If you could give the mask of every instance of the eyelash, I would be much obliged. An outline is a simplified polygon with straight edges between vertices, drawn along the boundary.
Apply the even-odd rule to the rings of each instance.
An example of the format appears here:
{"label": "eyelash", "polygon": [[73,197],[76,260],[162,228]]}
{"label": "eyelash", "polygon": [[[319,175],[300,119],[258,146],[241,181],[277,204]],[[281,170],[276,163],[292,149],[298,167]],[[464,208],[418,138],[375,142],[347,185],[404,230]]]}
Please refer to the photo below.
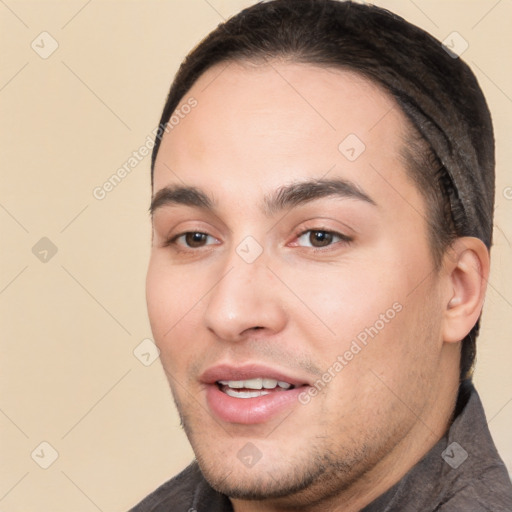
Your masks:
{"label": "eyelash", "polygon": [[321,247],[309,247],[315,252],[332,250],[333,246],[340,243],[344,245],[349,245],[353,242],[353,238],[342,233],[325,228],[312,227],[314,228],[308,228],[300,231],[295,234],[295,238],[298,239],[307,234],[308,233],[322,233],[331,235],[334,237],[338,237],[341,241],[331,243],[327,246]]}
{"label": "eyelash", "polygon": [[185,236],[189,234],[200,234],[215,238],[207,233],[197,230],[199,231],[185,231],[171,237],[164,242],[163,247],[169,247],[174,246],[177,252],[183,252],[181,253],[192,252],[196,252],[197,249],[204,249],[204,247],[197,248],[193,248],[181,245],[178,243],[178,239]]}
{"label": "eyelash", "polygon": [[[322,247],[318,247],[310,246],[309,248],[316,252],[320,251],[323,252],[329,250],[333,245],[341,243],[344,245],[350,245],[354,239],[342,233],[327,229],[321,228],[308,228],[295,233],[295,239],[299,239],[308,233],[324,233],[340,239],[338,242],[334,242]],[[197,252],[198,249],[203,249],[209,245],[216,245],[214,244],[208,244],[205,246],[194,248],[181,245],[178,242],[179,239],[189,234],[199,234],[214,238],[207,233],[200,231],[186,231],[173,236],[164,242],[163,247],[169,247],[174,246],[176,251],[182,253],[186,253]]]}

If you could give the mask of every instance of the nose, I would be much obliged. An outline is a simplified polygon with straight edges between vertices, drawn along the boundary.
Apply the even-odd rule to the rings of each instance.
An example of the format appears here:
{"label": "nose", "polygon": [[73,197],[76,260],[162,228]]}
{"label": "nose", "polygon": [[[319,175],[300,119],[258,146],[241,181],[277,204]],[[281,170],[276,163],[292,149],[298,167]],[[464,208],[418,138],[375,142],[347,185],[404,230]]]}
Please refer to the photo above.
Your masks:
{"label": "nose", "polygon": [[265,331],[271,335],[281,331],[286,324],[287,314],[279,293],[275,275],[267,268],[264,256],[251,263],[246,263],[235,253],[224,268],[224,272],[209,294],[204,319],[207,328],[222,340],[235,342],[243,339],[257,330]]}

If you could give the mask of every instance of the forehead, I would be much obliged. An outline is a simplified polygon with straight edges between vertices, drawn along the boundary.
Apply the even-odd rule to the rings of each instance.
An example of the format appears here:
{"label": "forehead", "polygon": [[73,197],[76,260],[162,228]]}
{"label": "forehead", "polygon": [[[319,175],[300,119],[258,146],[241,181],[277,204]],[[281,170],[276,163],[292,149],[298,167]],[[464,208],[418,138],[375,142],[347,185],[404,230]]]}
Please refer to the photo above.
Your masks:
{"label": "forehead", "polygon": [[[393,99],[379,87],[358,74],[347,70],[327,68],[306,64],[273,61],[266,63],[233,62],[218,64],[203,74],[184,97],[176,110],[178,122],[164,135],[155,166],[155,191],[169,184],[184,181],[189,185],[213,188],[220,192],[239,194],[243,188],[249,193],[264,192],[304,177],[340,176],[366,188],[382,186],[384,180],[407,180],[400,156],[407,127],[404,116]],[[193,108],[181,109],[192,98],[198,104]]]}

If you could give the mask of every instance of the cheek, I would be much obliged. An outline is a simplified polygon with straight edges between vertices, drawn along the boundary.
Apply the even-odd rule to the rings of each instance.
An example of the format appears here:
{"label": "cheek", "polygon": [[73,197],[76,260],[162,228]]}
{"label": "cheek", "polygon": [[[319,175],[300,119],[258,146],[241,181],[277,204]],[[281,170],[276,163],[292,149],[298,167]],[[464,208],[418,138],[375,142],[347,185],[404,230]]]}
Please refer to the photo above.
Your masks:
{"label": "cheek", "polygon": [[[148,314],[155,342],[160,350],[164,361],[170,356],[186,354],[187,348],[191,346],[190,340],[193,335],[192,326],[197,326],[197,315],[200,308],[199,302],[201,295],[196,282],[191,282],[184,272],[177,268],[173,268],[165,263],[158,255],[152,255],[148,269],[146,283],[146,293]],[[187,329],[191,330],[187,337],[183,335]]]}
{"label": "cheek", "polygon": [[291,287],[300,300],[295,302],[294,320],[300,323],[303,328],[314,328],[325,340],[338,345],[340,349],[359,334],[377,323],[378,330],[383,330],[381,315],[385,315],[386,326],[395,318],[404,296],[399,276],[393,275],[387,270],[371,264],[349,262],[337,268],[332,266],[310,266],[302,271],[282,269],[281,275],[289,274],[283,281],[291,283]]}
{"label": "cheek", "polygon": [[338,360],[338,356],[348,355],[343,360],[343,377],[337,381],[368,379],[370,387],[375,385],[375,376],[370,369],[394,379],[394,375],[405,374],[402,367],[406,365],[413,373],[422,365],[435,340],[435,324],[439,323],[438,312],[431,307],[435,302],[435,293],[432,287],[432,280],[420,275],[419,269],[424,269],[427,276],[430,269],[427,261],[416,260],[414,266],[407,266],[407,255],[382,249],[377,260],[374,254],[366,256],[362,255],[338,267],[311,265],[303,271],[280,269],[284,281],[292,283],[294,292],[302,301],[296,301],[291,315],[299,333],[306,339],[319,367],[326,370]]}

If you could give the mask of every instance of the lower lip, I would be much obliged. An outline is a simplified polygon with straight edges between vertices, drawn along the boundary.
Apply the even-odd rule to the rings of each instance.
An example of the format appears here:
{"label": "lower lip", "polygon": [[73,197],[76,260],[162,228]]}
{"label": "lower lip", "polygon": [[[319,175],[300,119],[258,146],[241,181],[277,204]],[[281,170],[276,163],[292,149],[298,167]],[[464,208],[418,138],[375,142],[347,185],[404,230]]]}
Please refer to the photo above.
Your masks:
{"label": "lower lip", "polygon": [[216,384],[211,384],[207,386],[206,397],[210,410],[219,418],[224,421],[229,423],[248,424],[254,424],[263,423],[269,420],[284,410],[299,403],[298,399],[298,395],[304,391],[305,387],[299,387],[284,391],[274,391],[262,396],[251,398],[240,398],[232,397],[221,391]]}

